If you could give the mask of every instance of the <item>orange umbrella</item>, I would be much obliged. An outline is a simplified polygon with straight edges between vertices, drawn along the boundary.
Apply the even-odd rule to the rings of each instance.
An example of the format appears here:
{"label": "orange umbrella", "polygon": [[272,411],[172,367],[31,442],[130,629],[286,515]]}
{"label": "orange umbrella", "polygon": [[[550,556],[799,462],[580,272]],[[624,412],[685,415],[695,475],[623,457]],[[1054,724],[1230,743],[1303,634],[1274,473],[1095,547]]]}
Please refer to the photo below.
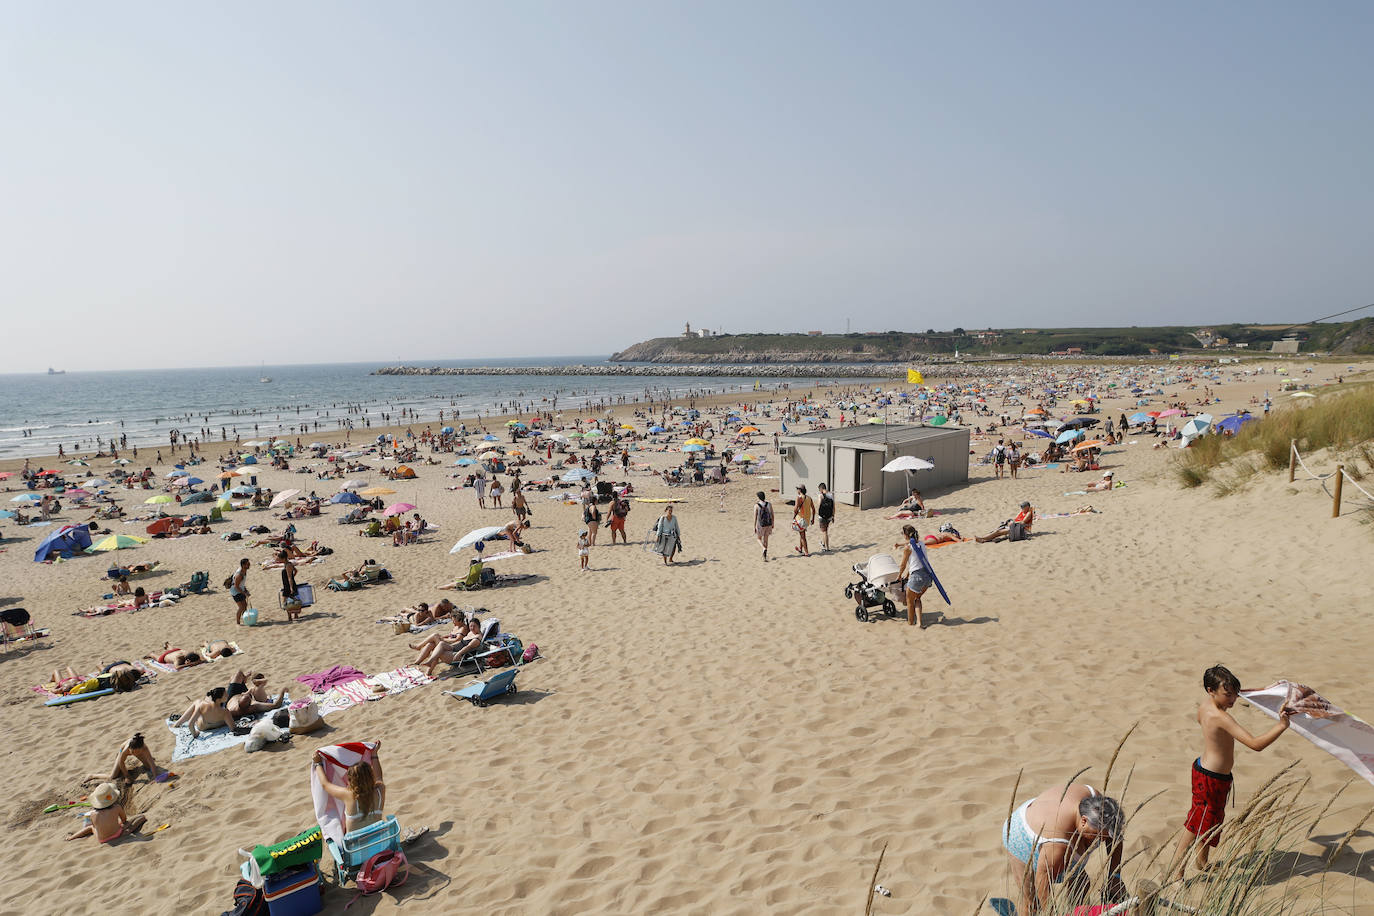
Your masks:
{"label": "orange umbrella", "polygon": [[1027,411],[1026,414],[1032,414],[1043,415],[1047,412],[1041,408],[1034,408]]}
{"label": "orange umbrella", "polygon": [[1075,452],[1082,451],[1093,448],[1101,448],[1105,443],[1101,440],[1088,440],[1078,445],[1073,449]]}

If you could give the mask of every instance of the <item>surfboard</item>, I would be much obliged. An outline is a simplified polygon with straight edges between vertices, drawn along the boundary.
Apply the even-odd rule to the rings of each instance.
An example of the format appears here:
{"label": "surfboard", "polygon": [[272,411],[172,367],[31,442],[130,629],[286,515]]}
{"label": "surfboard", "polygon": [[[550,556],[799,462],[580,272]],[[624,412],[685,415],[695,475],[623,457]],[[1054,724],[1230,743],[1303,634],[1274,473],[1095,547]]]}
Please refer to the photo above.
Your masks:
{"label": "surfboard", "polygon": [[925,555],[924,548],[919,549],[913,543],[912,552],[919,559],[923,568],[931,577],[934,584],[945,602],[949,606],[953,605],[946,591]]}
{"label": "surfboard", "polygon": [[111,688],[99,690],[86,693],[56,697],[45,702],[45,706],[60,706],[82,701],[98,698],[116,692]]}

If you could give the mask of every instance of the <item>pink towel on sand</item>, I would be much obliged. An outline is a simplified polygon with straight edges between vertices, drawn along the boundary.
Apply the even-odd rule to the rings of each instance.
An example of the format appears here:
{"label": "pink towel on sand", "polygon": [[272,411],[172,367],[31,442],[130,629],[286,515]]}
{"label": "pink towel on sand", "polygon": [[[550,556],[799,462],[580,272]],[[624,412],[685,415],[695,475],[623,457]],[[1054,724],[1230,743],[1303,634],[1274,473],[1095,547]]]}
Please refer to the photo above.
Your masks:
{"label": "pink towel on sand", "polygon": [[339,686],[367,677],[364,673],[350,666],[342,665],[336,665],[322,672],[298,676],[296,680],[307,685],[315,692],[323,692],[333,687]]}

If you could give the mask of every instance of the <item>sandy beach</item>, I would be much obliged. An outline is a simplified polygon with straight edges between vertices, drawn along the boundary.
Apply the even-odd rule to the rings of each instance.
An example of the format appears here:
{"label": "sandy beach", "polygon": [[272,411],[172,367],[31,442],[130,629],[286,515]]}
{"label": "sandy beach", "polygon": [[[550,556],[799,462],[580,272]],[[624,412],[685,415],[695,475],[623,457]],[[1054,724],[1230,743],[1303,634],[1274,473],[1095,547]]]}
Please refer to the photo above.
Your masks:
{"label": "sandy beach", "polygon": [[[828,553],[795,554],[774,460],[723,485],[671,489],[649,470],[631,471],[636,497],[676,497],[685,550],[670,567],[644,545],[660,504],[633,502],[628,545],[611,547],[604,527],[583,574],[576,553],[581,509],[531,492],[533,554],[493,562],[493,569],[530,577],[500,588],[457,594],[437,590],[467,568],[449,549],[466,531],[511,520],[510,509],[479,509],[472,489],[453,489],[453,454],[438,454],[408,482],[357,474],[412,504],[439,530],[404,548],[338,523],[342,505],[295,523],[301,541],[326,543],[335,552],[298,575],[315,586],[316,605],[290,625],[275,603],[278,573],[258,568],[269,551],[218,537],[254,524],[283,528],[268,510],[230,512],[213,532],[50,565],[32,561],[44,531],[0,523],[5,606],[25,606],[52,635],[1,654],[12,866],[0,895],[0,913],[216,913],[230,908],[241,848],[282,839],[313,825],[307,768],[314,748],[349,740],[380,740],[390,814],[429,833],[406,851],[414,869],[405,887],[359,901],[349,913],[460,910],[497,914],[861,913],[879,853],[886,845],[874,914],[966,914],[1009,889],[999,833],[1020,774],[1019,799],[1090,766],[1083,780],[1099,782],[1121,736],[1136,727],[1116,764],[1129,810],[1159,792],[1132,820],[1127,855],[1171,844],[1188,806],[1188,768],[1197,753],[1201,671],[1222,662],[1255,688],[1284,676],[1310,684],[1354,714],[1374,718],[1374,685],[1362,678],[1371,640],[1368,513],[1351,504],[1338,520],[1319,485],[1264,471],[1232,496],[1182,488],[1172,470],[1178,452],[1132,434],[1101,456],[1124,488],[1070,496],[1098,476],[1029,468],[1013,481],[974,462],[967,485],[924,494],[936,518],[915,521],[922,533],[948,520],[966,536],[987,533],[1029,499],[1042,518],[1026,543],[951,544],[930,553],[953,606],[926,595],[927,630],[889,619],[860,624],[843,592],[854,564],[894,547],[903,523],[886,510],[839,509]],[[251,756],[237,747],[171,764],[172,735],[161,721],[244,666],[297,693],[296,676],[347,664],[372,675],[409,664],[416,654],[380,618],[447,594],[492,616],[546,657],[520,671],[518,694],[480,710],[443,694],[473,680],[456,676],[327,715],[325,729]],[[176,780],[134,783],[127,810],[149,817],[142,836],[107,845],[64,838],[81,823],[72,810],[40,811],[85,796],[121,742],[138,730]],[[135,691],[51,709],[33,689],[67,664],[79,671],[217,638],[237,640],[243,656],[158,676]],[[169,587],[207,570],[212,590],[169,606],[88,619],[71,614],[101,598],[109,558],[162,565],[138,585]],[[1345,766],[1293,735],[1261,754],[1238,752],[1237,803],[1288,763],[1309,780],[1308,795],[1324,801],[1352,776]],[[1374,849],[1374,836],[1358,834],[1321,890],[1347,912],[1374,912],[1374,888],[1359,858]],[[1349,787],[1298,854],[1315,862],[1374,806],[1374,787],[1361,782]],[[1227,377],[1208,410],[1219,417],[1272,389],[1278,409],[1296,409],[1271,376]],[[248,583],[264,625],[236,629],[233,602],[221,584],[242,556],[254,560]],[[772,560],[763,563],[752,529],[753,493],[764,488],[780,514]],[[345,593],[323,584],[371,557],[386,566],[394,580]],[[268,468],[259,483],[333,495],[339,482]],[[1339,367],[1292,360],[1289,378],[1320,387]],[[324,911],[340,913],[355,895],[328,880]],[[631,453],[659,470],[682,460],[678,450]],[[1241,703],[1235,717],[1254,732],[1271,721]],[[1103,400],[1103,417],[1135,412],[1133,398]],[[757,450],[770,455],[777,419],[761,421]],[[1171,385],[1155,404],[1201,393]],[[143,525],[110,522],[113,533],[144,534]],[[1305,456],[1313,468],[1335,466],[1330,455]],[[148,494],[117,491],[131,510]],[[613,415],[642,428],[628,404]],[[974,437],[975,462],[992,442]]]}

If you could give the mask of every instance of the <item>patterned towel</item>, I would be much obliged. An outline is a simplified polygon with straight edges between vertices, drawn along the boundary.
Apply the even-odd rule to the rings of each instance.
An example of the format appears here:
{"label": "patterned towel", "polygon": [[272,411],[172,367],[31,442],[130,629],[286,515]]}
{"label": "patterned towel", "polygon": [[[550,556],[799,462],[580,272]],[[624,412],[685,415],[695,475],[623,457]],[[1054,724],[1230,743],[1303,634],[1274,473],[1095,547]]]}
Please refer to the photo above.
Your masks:
{"label": "patterned towel", "polygon": [[146,658],[139,661],[137,665],[142,671],[145,667],[150,673],[177,673],[177,669],[174,666],[160,662],[152,658]]}
{"label": "patterned towel", "polygon": [[[193,738],[189,728],[175,728],[169,720],[163,720],[174,738],[174,750],[171,761],[176,762],[213,753],[246,743],[249,734],[235,735],[229,728],[221,727],[207,731],[201,731],[199,738]],[[243,727],[250,727],[263,716],[272,713],[264,713],[257,716],[238,719],[236,724]],[[287,692],[285,706],[290,704],[290,696]]]}
{"label": "patterned towel", "polygon": [[[432,679],[417,667],[408,666],[335,686],[318,697],[320,715],[324,716],[363,703],[373,701],[432,683]],[[382,687],[385,691],[373,689],[378,686]]]}

